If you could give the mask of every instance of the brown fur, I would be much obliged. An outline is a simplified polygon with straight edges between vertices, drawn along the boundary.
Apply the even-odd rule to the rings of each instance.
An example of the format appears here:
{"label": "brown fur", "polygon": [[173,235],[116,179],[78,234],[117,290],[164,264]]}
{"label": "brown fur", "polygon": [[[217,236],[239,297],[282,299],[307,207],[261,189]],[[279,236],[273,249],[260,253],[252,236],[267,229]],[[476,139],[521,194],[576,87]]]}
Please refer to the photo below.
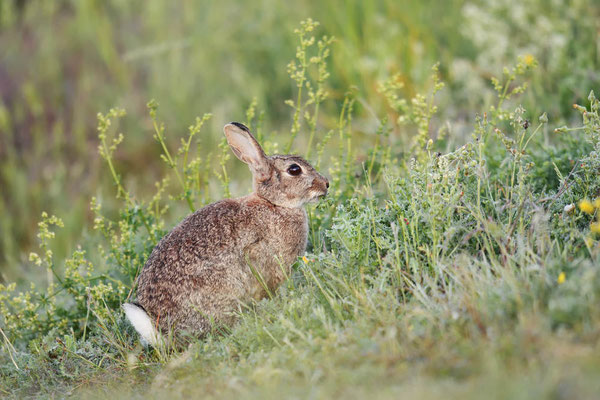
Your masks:
{"label": "brown fur", "polygon": [[[161,240],[152,252],[138,279],[137,301],[163,332],[173,328],[177,331],[186,331],[198,336],[208,331],[213,324],[229,326],[235,321],[234,314],[242,303],[265,297],[268,291],[273,294],[289,274],[291,266],[306,249],[308,230],[307,214],[301,206],[327,194],[328,182],[303,159],[295,156],[266,156],[247,128],[240,124],[232,123],[224,128],[226,137],[236,156],[249,165],[253,175],[255,192],[243,198],[222,200],[207,206],[188,216]],[[286,171],[294,163],[302,167],[302,174],[294,177]]]}

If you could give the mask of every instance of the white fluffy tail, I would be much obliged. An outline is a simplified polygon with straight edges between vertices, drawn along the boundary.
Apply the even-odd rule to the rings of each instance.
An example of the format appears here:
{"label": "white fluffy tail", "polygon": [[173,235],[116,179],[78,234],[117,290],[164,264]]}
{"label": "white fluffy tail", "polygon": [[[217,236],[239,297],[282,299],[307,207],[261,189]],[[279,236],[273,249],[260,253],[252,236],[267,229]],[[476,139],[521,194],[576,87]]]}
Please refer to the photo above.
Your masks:
{"label": "white fluffy tail", "polygon": [[127,318],[132,325],[139,334],[143,345],[146,346],[149,344],[156,347],[159,342],[162,342],[162,336],[156,329],[146,311],[140,306],[130,303],[126,303],[122,305]]}

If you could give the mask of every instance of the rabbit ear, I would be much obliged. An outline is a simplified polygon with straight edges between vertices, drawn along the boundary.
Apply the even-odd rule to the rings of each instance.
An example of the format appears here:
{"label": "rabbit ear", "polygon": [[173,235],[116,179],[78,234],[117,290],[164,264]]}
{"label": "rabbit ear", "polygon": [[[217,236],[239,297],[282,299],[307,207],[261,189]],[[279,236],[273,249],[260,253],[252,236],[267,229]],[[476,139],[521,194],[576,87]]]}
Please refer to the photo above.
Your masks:
{"label": "rabbit ear", "polygon": [[267,179],[270,170],[266,155],[261,147],[245,125],[236,122],[232,122],[224,126],[224,133],[231,149],[238,159],[249,165],[254,175],[259,179]]}

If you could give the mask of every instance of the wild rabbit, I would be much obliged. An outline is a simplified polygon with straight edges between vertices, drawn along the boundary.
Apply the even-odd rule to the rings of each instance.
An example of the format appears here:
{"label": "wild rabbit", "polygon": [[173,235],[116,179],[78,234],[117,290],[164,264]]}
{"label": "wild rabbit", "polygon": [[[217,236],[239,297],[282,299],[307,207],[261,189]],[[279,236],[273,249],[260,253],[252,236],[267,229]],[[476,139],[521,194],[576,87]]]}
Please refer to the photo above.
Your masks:
{"label": "wild rabbit", "polygon": [[247,127],[240,123],[232,122],[224,127],[225,138],[236,157],[247,164],[252,172],[254,193],[237,199],[225,199],[209,205],[188,216],[159,242],[153,250],[138,279],[137,302],[123,304],[126,316],[141,336],[143,342],[157,345],[162,333],[172,329],[178,334],[186,332],[198,337],[210,330],[212,325],[229,326],[234,322],[235,312],[241,303],[265,297],[268,291],[272,294],[289,274],[293,262],[305,251],[308,232],[308,220],[303,205],[308,202],[316,201],[327,194],[329,182],[302,158],[291,155],[279,155],[267,156]]}

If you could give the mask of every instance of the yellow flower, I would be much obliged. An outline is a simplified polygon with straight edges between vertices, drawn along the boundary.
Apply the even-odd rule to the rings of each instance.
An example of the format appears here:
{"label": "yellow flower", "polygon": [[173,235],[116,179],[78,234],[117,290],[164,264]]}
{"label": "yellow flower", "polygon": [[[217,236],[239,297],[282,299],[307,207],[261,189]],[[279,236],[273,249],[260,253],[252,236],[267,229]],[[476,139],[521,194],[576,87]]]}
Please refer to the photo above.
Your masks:
{"label": "yellow flower", "polygon": [[589,200],[585,199],[581,201],[580,200],[579,207],[581,210],[582,211],[586,213],[591,214],[594,212],[594,206]]}
{"label": "yellow flower", "polygon": [[532,66],[535,61],[535,57],[531,54],[526,54],[523,58],[524,63],[528,66]]}
{"label": "yellow flower", "polygon": [[594,207],[598,209],[600,209],[600,197],[598,197],[598,199],[597,197],[593,203]]}
{"label": "yellow flower", "polygon": [[303,256],[302,259],[304,262],[304,263],[308,264],[309,262],[308,258],[305,256]]}
{"label": "yellow flower", "polygon": [[600,234],[600,222],[597,222],[590,225],[590,227],[591,231],[595,233]]}
{"label": "yellow flower", "polygon": [[557,279],[557,283],[560,284],[564,283],[566,279],[566,276],[564,272],[561,272],[558,277]]}

